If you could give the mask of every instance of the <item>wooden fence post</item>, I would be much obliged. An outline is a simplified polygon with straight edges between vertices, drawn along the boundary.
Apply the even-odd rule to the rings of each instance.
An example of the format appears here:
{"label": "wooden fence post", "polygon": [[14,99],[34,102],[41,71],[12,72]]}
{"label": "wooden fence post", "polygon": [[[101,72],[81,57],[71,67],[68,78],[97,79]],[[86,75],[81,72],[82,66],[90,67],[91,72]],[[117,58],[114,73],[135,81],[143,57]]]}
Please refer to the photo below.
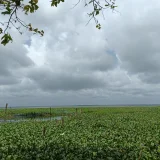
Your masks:
{"label": "wooden fence post", "polygon": [[61,121],[62,127],[64,124],[64,118],[62,116]]}
{"label": "wooden fence post", "polygon": [[51,119],[51,106],[50,108],[50,121]]}
{"label": "wooden fence post", "polygon": [[76,107],[76,114],[77,116],[78,109]]}
{"label": "wooden fence post", "polygon": [[7,113],[8,103],[6,103],[5,110],[5,115]]}
{"label": "wooden fence post", "polygon": [[82,114],[82,107],[80,110],[80,114]]}

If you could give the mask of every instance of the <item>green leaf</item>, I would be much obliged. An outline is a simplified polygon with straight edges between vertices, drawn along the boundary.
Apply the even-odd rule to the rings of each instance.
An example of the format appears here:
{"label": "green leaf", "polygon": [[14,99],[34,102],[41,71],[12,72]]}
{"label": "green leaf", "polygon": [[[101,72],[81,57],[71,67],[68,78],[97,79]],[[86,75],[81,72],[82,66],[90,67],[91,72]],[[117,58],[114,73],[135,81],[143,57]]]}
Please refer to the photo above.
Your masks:
{"label": "green leaf", "polygon": [[10,12],[8,11],[5,11],[3,12],[0,13],[4,15],[6,14],[10,14]]}
{"label": "green leaf", "polygon": [[4,46],[11,41],[12,42],[13,41],[11,35],[7,33],[8,34],[4,34],[4,35],[1,39],[1,41],[2,39],[1,44],[3,44]]}
{"label": "green leaf", "polygon": [[4,33],[3,32],[2,28],[0,28],[0,34]]}
{"label": "green leaf", "polygon": [[35,5],[35,10],[36,10],[40,7],[38,5]]}
{"label": "green leaf", "polygon": [[32,0],[37,4],[38,2],[38,0]]}
{"label": "green leaf", "polygon": [[96,15],[100,14],[99,13],[99,10],[96,10]]}
{"label": "green leaf", "polygon": [[57,7],[60,2],[64,2],[64,0],[52,0],[51,5],[52,6],[53,6]]}

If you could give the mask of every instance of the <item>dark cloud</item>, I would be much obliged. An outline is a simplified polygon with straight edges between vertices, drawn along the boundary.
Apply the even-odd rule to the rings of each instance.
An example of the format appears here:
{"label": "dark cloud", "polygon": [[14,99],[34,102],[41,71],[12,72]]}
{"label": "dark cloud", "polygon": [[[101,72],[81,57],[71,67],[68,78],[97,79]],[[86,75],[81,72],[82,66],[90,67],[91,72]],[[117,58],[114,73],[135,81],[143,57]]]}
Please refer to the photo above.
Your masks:
{"label": "dark cloud", "polygon": [[6,85],[18,83],[20,82],[20,76],[17,71],[20,69],[26,68],[34,65],[33,61],[27,56],[27,51],[23,45],[22,43],[14,42],[16,43],[9,44],[5,47],[1,45],[0,48],[0,85]]}
{"label": "dark cloud", "polygon": [[91,88],[95,88],[104,87],[105,85],[104,81],[103,81],[95,75],[94,74],[88,75],[90,74],[79,74],[72,72],[74,73],[61,72],[63,73],[59,72],[58,73],[48,70],[50,69],[44,69],[40,68],[35,70],[34,70],[31,72],[29,72],[29,77],[37,83],[41,89],[46,90],[52,91],[57,90],[78,90]]}
{"label": "dark cloud", "polygon": [[[121,67],[125,70],[126,70],[131,74],[136,74],[145,75],[143,76],[139,76],[143,81],[148,83],[149,81],[147,80],[152,79],[151,81],[157,83],[159,75],[160,65],[159,61],[160,57],[159,37],[160,31],[159,29],[160,25],[159,21],[157,21],[157,16],[159,16],[160,14],[159,10],[157,6],[152,6],[151,8],[149,3],[147,3],[144,7],[143,0],[136,9],[133,7],[137,4],[136,0],[131,8],[131,9],[135,9],[134,11],[130,10],[130,11],[127,10],[128,14],[127,15],[125,10],[123,16],[119,16],[119,18],[118,22],[120,22],[118,27],[113,28],[110,33],[109,40],[111,45],[119,56],[121,60]],[[114,32],[118,34],[116,36],[112,36]],[[122,6],[125,4],[126,5],[130,3],[126,1]],[[145,9],[140,10],[140,6],[144,8]]]}
{"label": "dark cloud", "polygon": [[9,76],[0,76],[0,85],[6,85],[15,84],[20,82],[17,78],[11,75]]}
{"label": "dark cloud", "polygon": [[160,72],[159,71],[155,72],[143,73],[139,74],[139,77],[145,82],[151,84],[160,84]]}

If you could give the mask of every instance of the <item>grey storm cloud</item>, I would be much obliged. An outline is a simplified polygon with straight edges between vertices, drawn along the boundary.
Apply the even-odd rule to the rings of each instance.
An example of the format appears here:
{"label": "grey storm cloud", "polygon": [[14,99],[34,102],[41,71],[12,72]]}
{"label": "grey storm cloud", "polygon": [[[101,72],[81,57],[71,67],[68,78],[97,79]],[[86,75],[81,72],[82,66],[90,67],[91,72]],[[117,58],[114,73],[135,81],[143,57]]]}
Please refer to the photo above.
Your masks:
{"label": "grey storm cloud", "polygon": [[160,82],[160,72],[158,71],[156,72],[143,73],[139,74],[139,77],[145,82],[151,84],[159,84]]}
{"label": "grey storm cloud", "polygon": [[33,61],[26,55],[27,53],[27,51],[24,46],[17,44],[19,43],[13,43],[15,44],[10,44],[6,47],[5,47],[1,45],[0,48],[0,86],[10,84],[15,84],[20,82],[20,78],[22,76],[17,74],[19,73],[17,71],[20,69],[29,67],[34,65]]}
{"label": "grey storm cloud", "polygon": [[[159,79],[160,63],[159,64],[160,55],[159,36],[160,32],[159,28],[160,26],[160,22],[156,20],[158,19],[156,18],[160,16],[159,8],[157,7],[160,3],[156,1],[152,3],[157,5],[151,7],[149,3],[146,3],[144,7],[144,1],[140,2],[137,8],[133,7],[138,3],[135,0],[132,5],[132,9],[135,8],[134,13],[132,13],[132,10],[127,14],[123,13],[122,12],[123,16],[120,16],[120,20],[117,22],[121,21],[118,27],[113,28],[113,30],[111,30],[109,38],[111,46],[113,47],[116,53],[118,53],[120,58],[122,62],[121,67],[128,71],[131,74],[140,74],[139,78],[141,78],[144,82],[148,83],[152,82],[153,83],[160,83]],[[118,34],[116,36],[112,36],[113,32]],[[125,5],[129,4],[131,2],[126,2]],[[141,6],[144,9],[140,9]],[[148,80],[151,79],[153,80]]]}
{"label": "grey storm cloud", "polygon": [[137,1],[139,0],[123,1],[117,0],[118,12],[113,13],[107,9],[104,13],[105,20],[101,16],[99,20],[102,26],[102,30],[97,30],[93,21],[86,25],[89,19],[87,13],[90,8],[84,8],[83,2],[73,9],[74,0],[67,1],[56,8],[51,8],[49,2],[40,1],[40,8],[36,13],[20,17],[27,23],[31,22],[33,26],[44,30],[46,34],[42,37],[27,32],[20,36],[13,28],[11,31],[14,41],[6,47],[0,46],[0,105],[3,105],[6,101],[14,105],[50,105],[54,104],[58,105],[81,104],[115,104],[160,103],[159,99],[160,91],[160,47],[159,45],[160,23],[157,19],[160,15],[160,2],[156,0],[152,0],[152,5],[145,0]]}
{"label": "grey storm cloud", "polygon": [[39,86],[41,88],[45,90],[76,90],[92,88],[100,88],[105,86],[105,82],[104,82],[99,78],[92,74],[92,75],[89,74],[85,75],[74,73],[69,73],[65,72],[61,73],[60,72],[58,73],[51,71],[48,69],[36,69],[29,73],[29,75],[30,79],[34,80]]}

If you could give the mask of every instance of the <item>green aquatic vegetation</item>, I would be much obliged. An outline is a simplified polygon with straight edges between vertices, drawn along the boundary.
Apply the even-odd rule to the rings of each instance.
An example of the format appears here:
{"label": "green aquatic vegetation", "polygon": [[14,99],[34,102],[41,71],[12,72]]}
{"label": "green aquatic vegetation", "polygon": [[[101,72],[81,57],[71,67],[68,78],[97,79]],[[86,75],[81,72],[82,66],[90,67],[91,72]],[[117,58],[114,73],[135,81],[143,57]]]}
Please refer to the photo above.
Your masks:
{"label": "green aquatic vegetation", "polygon": [[31,160],[29,159],[38,160],[58,160],[62,159],[71,160],[82,160],[86,159],[91,160],[125,160],[146,159],[160,160],[160,107],[146,108],[133,108],[84,108],[82,114],[78,113],[77,115],[70,117],[64,117],[64,124],[59,121],[40,121],[32,120],[24,122],[10,123],[0,123],[0,159],[9,160]]}

